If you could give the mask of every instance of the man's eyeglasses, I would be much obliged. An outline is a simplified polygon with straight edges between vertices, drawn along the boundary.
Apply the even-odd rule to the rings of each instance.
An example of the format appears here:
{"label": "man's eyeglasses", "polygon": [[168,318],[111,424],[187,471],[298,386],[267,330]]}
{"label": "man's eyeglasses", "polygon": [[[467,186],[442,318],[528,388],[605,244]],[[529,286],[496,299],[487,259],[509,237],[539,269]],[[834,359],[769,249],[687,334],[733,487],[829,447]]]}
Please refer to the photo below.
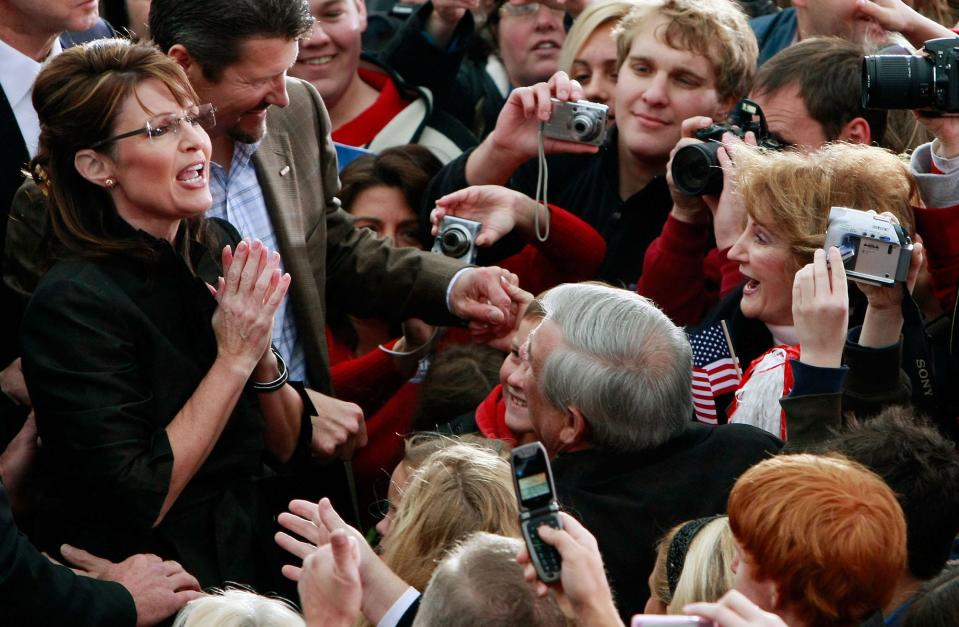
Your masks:
{"label": "man's eyeglasses", "polygon": [[138,129],[112,136],[94,143],[90,148],[94,149],[118,140],[139,135],[145,135],[152,140],[167,135],[177,135],[182,122],[208,130],[212,129],[216,123],[215,116],[216,108],[211,104],[189,106],[183,114],[167,113],[158,115],[148,120],[144,126]]}
{"label": "man's eyeglasses", "polygon": [[[510,2],[506,2],[501,7],[501,12],[506,15],[517,18],[531,18],[538,14],[539,9],[542,5],[538,2],[530,2],[522,4],[515,4]],[[562,11],[547,6],[548,9],[561,13]]]}

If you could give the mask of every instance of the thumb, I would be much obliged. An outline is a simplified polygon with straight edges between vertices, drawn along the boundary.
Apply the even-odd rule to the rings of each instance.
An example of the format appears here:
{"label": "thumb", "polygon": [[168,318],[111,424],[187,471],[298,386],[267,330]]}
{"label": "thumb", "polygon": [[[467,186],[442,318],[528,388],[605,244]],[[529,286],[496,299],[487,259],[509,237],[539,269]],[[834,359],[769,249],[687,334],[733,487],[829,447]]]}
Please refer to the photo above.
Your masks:
{"label": "thumb", "polygon": [[359,549],[354,538],[347,534],[344,530],[338,529],[331,534],[330,541],[334,562],[334,567],[337,573],[347,579],[352,579],[359,562]]}
{"label": "thumb", "polygon": [[464,319],[473,321],[490,323],[495,326],[502,324],[505,320],[505,316],[503,312],[495,306],[474,301],[470,301],[462,304],[461,315]]}
{"label": "thumb", "polygon": [[111,563],[106,559],[97,557],[86,551],[64,543],[60,548],[62,555],[67,562],[88,572],[95,576],[103,572]]}
{"label": "thumb", "polygon": [[336,512],[328,498],[324,497],[319,501],[313,522],[318,526],[324,528],[331,534],[337,530],[342,530],[345,532],[348,526]]}

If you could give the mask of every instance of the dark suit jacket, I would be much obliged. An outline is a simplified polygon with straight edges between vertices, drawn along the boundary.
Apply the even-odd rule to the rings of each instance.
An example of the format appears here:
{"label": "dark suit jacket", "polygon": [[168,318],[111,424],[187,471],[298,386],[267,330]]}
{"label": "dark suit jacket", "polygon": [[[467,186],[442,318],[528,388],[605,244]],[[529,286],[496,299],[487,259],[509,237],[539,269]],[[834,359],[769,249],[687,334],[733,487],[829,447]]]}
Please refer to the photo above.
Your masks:
{"label": "dark suit jacket", "polygon": [[76,625],[81,626],[134,626],[137,618],[135,605],[129,592],[120,584],[76,575],[68,568],[54,564],[41,554],[16,527],[5,490],[0,483],[0,604],[4,624],[22,626]]}
{"label": "dark suit jacket", "polygon": [[[7,98],[0,88],[0,149],[0,254],[4,247],[7,218],[15,193],[23,181],[22,171],[30,159],[26,144]],[[16,332],[23,309],[8,306],[0,308],[0,368],[5,367],[9,361],[19,354],[16,344]],[[114,36],[115,32],[107,22],[101,20],[89,31],[63,33],[60,38],[61,45],[64,49],[96,39]],[[9,293],[4,286],[0,284],[0,300],[10,304]]]}

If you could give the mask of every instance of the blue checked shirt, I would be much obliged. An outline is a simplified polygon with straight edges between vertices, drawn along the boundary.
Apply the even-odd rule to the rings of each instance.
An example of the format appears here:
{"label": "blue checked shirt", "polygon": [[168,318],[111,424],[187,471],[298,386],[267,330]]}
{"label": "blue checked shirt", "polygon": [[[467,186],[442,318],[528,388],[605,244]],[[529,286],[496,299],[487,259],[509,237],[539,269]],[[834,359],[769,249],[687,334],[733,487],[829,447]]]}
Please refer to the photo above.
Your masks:
{"label": "blue checked shirt", "polygon": [[[248,144],[235,142],[229,175],[218,163],[211,162],[211,174],[210,187],[213,203],[206,216],[225,219],[237,228],[242,237],[259,239],[270,250],[278,250],[276,238],[268,213],[252,160],[260,143]],[[273,342],[287,363],[290,379],[301,381],[307,384],[304,352],[299,340],[290,298],[287,294],[277,311],[274,322]]]}

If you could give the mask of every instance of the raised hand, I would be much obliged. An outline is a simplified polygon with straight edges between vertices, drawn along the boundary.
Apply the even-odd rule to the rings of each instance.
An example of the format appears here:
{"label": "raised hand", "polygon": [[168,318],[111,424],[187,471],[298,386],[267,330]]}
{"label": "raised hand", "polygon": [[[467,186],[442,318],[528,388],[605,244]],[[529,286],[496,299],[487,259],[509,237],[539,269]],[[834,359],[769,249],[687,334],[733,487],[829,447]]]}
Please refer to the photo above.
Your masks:
{"label": "raised hand", "polygon": [[[517,167],[538,154],[538,132],[539,124],[549,119],[553,108],[552,97],[562,101],[583,100],[583,90],[578,82],[570,79],[565,72],[559,71],[546,82],[538,83],[532,86],[518,87],[511,92],[497,119],[496,125],[491,133],[470,156],[466,165],[466,179],[472,184],[505,184]],[[594,153],[598,151],[598,146],[545,138],[544,145],[546,153]]]}
{"label": "raised hand", "polygon": [[230,359],[239,368],[251,372],[269,348],[274,315],[288,289],[290,282],[290,274],[280,274],[280,253],[267,251],[261,242],[244,240],[237,245],[235,253],[228,245],[222,252],[223,276],[213,292],[218,304],[212,320],[213,329],[216,336],[219,354]]}
{"label": "raised hand", "polygon": [[[447,216],[455,216],[480,222],[482,227],[474,242],[481,247],[490,246],[516,228],[528,240],[534,237],[534,217],[537,210],[544,213],[548,211],[525,194],[505,187],[494,185],[481,185],[468,187],[442,197],[436,201],[436,208],[431,212],[432,234],[436,235],[442,219]],[[549,217],[540,217],[545,221]]]}
{"label": "raised hand", "polygon": [[555,547],[562,557],[561,579],[558,585],[549,586],[538,579],[535,569],[532,564],[526,546],[522,548],[517,556],[517,562],[524,566],[524,578],[535,587],[537,594],[544,596],[552,588],[556,594],[558,603],[566,616],[578,624],[604,626],[622,625],[614,604],[596,539],[592,534],[575,519],[564,512],[560,512],[563,529],[556,529],[543,525],[538,529],[540,537],[545,543]]}
{"label": "raised hand", "polygon": [[793,289],[793,318],[800,345],[800,361],[813,366],[835,368],[840,366],[848,327],[849,305],[845,271],[839,251],[836,247],[829,247],[827,267],[827,253],[820,249],[815,251],[813,262],[800,269],[795,275]]}
{"label": "raised hand", "polygon": [[360,555],[359,541],[342,529],[336,529],[329,535],[329,543],[319,547],[305,558],[298,584],[298,590],[307,627],[349,627],[359,615],[362,598],[362,586],[359,573]]}
{"label": "raised hand", "polygon": [[453,314],[470,322],[469,329],[474,341],[482,343],[507,334],[514,328],[520,303],[504,288],[506,284],[518,285],[518,278],[507,271],[496,267],[472,268],[460,275],[452,289],[450,297],[451,310]]}

